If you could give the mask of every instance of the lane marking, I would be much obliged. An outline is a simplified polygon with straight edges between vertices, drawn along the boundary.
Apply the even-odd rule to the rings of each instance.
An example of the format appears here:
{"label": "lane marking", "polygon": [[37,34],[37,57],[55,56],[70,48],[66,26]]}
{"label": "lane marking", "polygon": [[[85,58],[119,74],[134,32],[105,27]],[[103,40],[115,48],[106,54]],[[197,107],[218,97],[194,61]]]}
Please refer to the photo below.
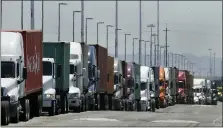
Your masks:
{"label": "lane marking", "polygon": [[213,124],[216,124],[214,123],[220,119],[222,115],[221,115],[218,117],[214,120],[213,119]]}
{"label": "lane marking", "polygon": [[78,119],[73,119],[73,120],[86,121],[120,121],[116,119],[102,118],[80,118]]}
{"label": "lane marking", "polygon": [[199,123],[201,122],[187,120],[154,120],[156,121],[152,121],[152,123]]}

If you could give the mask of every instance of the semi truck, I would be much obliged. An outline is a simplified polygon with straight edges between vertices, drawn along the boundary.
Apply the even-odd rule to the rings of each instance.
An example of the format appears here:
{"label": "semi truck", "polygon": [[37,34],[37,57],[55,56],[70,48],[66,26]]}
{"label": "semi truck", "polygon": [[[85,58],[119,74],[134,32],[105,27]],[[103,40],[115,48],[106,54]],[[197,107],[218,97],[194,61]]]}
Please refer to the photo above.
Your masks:
{"label": "semi truck", "polygon": [[53,79],[54,80],[49,80],[47,83],[45,80],[43,87],[43,102],[42,107],[43,111],[48,111],[50,115],[60,114],[60,112],[63,113],[67,113],[68,111],[68,99],[67,95],[69,90],[69,85],[70,59],[70,43],[68,42],[43,42],[43,56],[45,59],[43,63],[44,71],[45,72],[43,76],[43,77],[48,76],[45,74],[51,75]]}
{"label": "semi truck", "polygon": [[151,67],[153,70],[154,74],[155,88],[155,103],[156,109],[159,109],[160,107],[160,103],[159,96],[160,92],[159,87],[159,79],[160,67],[156,66]]}
{"label": "semi truck", "polygon": [[189,96],[188,97],[188,93],[189,77],[189,72],[186,70],[179,70],[178,75],[178,84],[177,82],[178,86],[178,95],[177,97],[178,103],[186,103]]}
{"label": "semi truck", "polygon": [[160,68],[159,72],[160,70],[159,77],[159,88],[160,92],[159,97],[160,103],[160,107],[165,108],[167,105],[168,101],[168,97],[166,95],[166,87],[165,74],[164,67],[160,67]]}
{"label": "semi truck", "polygon": [[112,110],[121,110],[123,107],[123,86],[124,88],[123,76],[122,61],[117,58],[114,58],[114,91],[113,95],[114,93],[112,100],[112,108],[113,106]]}
{"label": "semi truck", "polygon": [[68,102],[69,110],[74,110],[72,111],[77,112],[84,111],[84,107],[86,104],[84,100],[84,88],[87,88],[85,84],[84,86],[84,78],[86,78],[88,77],[86,69],[87,69],[86,65],[84,65],[84,63],[88,62],[84,60],[87,58],[88,59],[85,55],[84,57],[84,45],[83,43],[83,48],[81,44],[82,43],[74,42],[70,42],[70,64],[69,83],[69,87],[68,98]]}
{"label": "semi truck", "polygon": [[172,76],[171,74],[172,78],[172,83],[171,87],[172,85],[171,90],[172,102],[174,106],[176,104],[177,90],[177,80],[178,76],[177,78],[178,74],[178,69],[176,67],[172,67],[172,73],[171,71]]}
{"label": "semi truck", "polygon": [[140,77],[141,81],[140,80],[141,84],[141,110],[143,111],[152,110],[150,111],[155,111],[155,105],[154,92],[152,90],[156,89],[154,88],[156,87],[152,85],[156,85],[154,83],[153,76],[154,78],[153,70],[149,67],[145,66],[141,66],[140,69],[140,73],[141,73]]}
{"label": "semi truck", "polygon": [[188,98],[188,102],[186,103],[190,104],[193,104],[193,82],[194,76],[191,74],[189,74],[189,80],[188,93],[189,97]]}
{"label": "semi truck", "polygon": [[88,46],[88,78],[89,82],[88,84],[88,88],[85,94],[85,101],[87,104],[85,107],[86,112],[88,110],[93,110],[98,109],[96,88],[98,84],[98,82],[100,78],[100,72],[97,67],[96,50],[94,46]]}
{"label": "semi truck", "polygon": [[108,56],[107,57],[107,87],[108,103],[108,109],[111,110],[112,110],[112,104],[113,106],[112,101],[112,100],[114,93],[115,89],[114,91],[114,57]]}
{"label": "semi truck", "polygon": [[42,32],[35,30],[7,30],[1,32],[1,121],[3,125],[7,125],[11,122],[18,123],[20,120],[27,121],[29,120],[31,116],[40,116],[42,108],[41,106],[42,102]]}
{"label": "semi truck", "polygon": [[141,88],[140,84],[141,86],[140,82],[141,78],[140,80],[140,65],[135,63],[133,63],[135,80],[134,92],[135,98],[135,106],[137,111],[141,111],[141,103],[140,102],[141,98],[140,91],[141,93]]}
{"label": "semi truck", "polygon": [[127,65],[127,62],[125,61],[121,61],[122,65],[122,74],[123,72],[122,80],[123,85],[122,83],[123,86],[122,89],[123,87],[122,92],[122,104],[123,108],[121,108],[125,111],[127,111],[127,103],[128,99],[127,90],[127,84],[126,80],[127,74],[126,76],[127,72],[127,67],[126,69]]}
{"label": "semi truck", "polygon": [[94,46],[96,50],[96,57],[98,69],[100,72],[100,74],[97,74],[100,76],[100,80],[99,80],[97,85],[96,88],[96,92],[95,97],[97,106],[97,110],[108,110],[108,103],[107,86],[107,78],[106,80],[107,74],[107,58],[108,54],[107,49],[97,44],[92,45],[90,46]]}
{"label": "semi truck", "polygon": [[165,80],[166,88],[165,86],[166,90],[167,104],[169,105],[173,105],[173,93],[172,95],[173,91],[173,84],[172,73],[173,71],[171,67],[164,67],[165,75]]}
{"label": "semi truck", "polygon": [[126,67],[127,71],[126,74],[126,78],[127,94],[128,98],[127,103],[127,111],[134,111],[136,110],[135,107],[136,109],[135,104],[135,97],[134,93],[135,81],[134,68],[134,64],[132,62],[128,62]]}

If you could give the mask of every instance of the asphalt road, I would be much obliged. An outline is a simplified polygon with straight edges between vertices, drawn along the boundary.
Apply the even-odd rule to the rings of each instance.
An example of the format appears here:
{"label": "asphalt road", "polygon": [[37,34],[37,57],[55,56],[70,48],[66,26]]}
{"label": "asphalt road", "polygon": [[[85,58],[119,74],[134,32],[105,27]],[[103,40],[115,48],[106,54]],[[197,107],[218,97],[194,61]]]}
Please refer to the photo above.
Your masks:
{"label": "asphalt road", "polygon": [[163,109],[159,109],[154,112],[134,112],[112,111],[92,111],[80,113],[73,113],[63,114],[56,116],[51,117],[45,116],[37,117],[32,119],[27,122],[20,122],[17,124],[11,124],[8,126],[14,127],[18,126],[22,127],[43,126],[47,127],[48,126],[59,126],[59,127],[63,126],[72,127],[77,126],[85,127],[83,126],[90,127],[88,126],[95,127],[108,127],[115,126],[113,127],[123,126],[121,127],[136,126],[138,127],[143,126],[157,126],[164,127],[162,126],[170,127],[174,126],[183,127],[210,126],[208,127],[218,126],[222,126],[222,104],[220,101],[217,105],[177,105],[168,107]]}

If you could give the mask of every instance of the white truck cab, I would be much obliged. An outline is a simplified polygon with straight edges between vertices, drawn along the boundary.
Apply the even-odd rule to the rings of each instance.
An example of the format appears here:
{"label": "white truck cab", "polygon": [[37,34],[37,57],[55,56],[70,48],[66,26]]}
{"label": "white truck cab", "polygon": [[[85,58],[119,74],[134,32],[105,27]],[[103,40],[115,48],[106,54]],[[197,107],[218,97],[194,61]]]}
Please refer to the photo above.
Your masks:
{"label": "white truck cab", "polygon": [[150,109],[149,102],[150,98],[149,85],[150,80],[149,75],[150,75],[149,72],[149,67],[145,66],[141,66],[140,68],[141,72],[140,70],[141,74],[141,78],[140,76],[141,80],[140,82],[141,84],[141,110],[144,111],[148,111],[146,110]]}
{"label": "white truck cab", "polygon": [[54,58],[44,58],[42,59],[43,65],[43,74],[42,78],[43,86],[43,103],[42,105],[43,111],[48,111],[50,116],[53,116],[55,114],[56,110],[56,104],[57,104],[56,100],[55,79],[55,65],[54,67],[55,62]]}
{"label": "white truck cab", "polygon": [[70,45],[70,69],[69,80],[69,84],[68,101],[69,109],[74,111],[79,112],[82,110],[82,106],[83,98],[81,93],[83,89],[83,71],[82,67],[83,63],[83,59],[82,56],[83,56],[82,52],[82,48],[80,43],[75,42],[71,42]]}
{"label": "white truck cab", "polygon": [[204,86],[206,85],[206,79],[198,78],[194,78],[193,81],[194,86],[193,84],[194,96],[194,103],[196,104],[200,104],[204,103],[205,99],[203,91]]}

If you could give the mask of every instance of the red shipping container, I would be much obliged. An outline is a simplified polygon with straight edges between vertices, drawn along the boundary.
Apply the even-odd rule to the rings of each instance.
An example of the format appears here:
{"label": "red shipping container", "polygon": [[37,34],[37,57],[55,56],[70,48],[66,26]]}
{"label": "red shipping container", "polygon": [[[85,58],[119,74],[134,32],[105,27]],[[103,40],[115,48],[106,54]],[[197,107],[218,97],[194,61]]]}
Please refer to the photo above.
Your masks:
{"label": "red shipping container", "polygon": [[22,34],[23,38],[24,56],[25,62],[25,66],[27,69],[27,78],[25,82],[25,96],[36,92],[41,91],[42,87],[42,40],[43,36],[41,31],[35,30],[4,30],[4,32],[18,32]]}

